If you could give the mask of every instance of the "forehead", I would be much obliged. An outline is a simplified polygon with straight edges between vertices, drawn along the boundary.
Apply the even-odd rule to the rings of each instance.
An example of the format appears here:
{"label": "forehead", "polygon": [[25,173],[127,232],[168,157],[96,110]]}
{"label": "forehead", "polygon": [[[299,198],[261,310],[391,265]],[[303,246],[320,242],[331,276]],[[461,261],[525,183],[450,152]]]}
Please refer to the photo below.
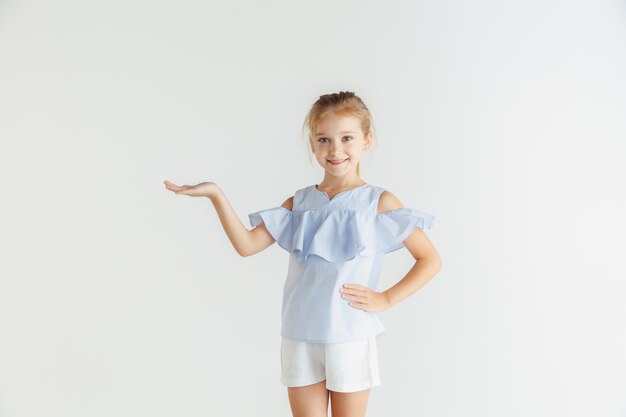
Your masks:
{"label": "forehead", "polygon": [[349,131],[357,133],[361,133],[361,128],[359,120],[355,117],[344,115],[329,114],[329,115],[320,120],[315,127],[315,135],[319,135],[323,134],[332,135],[340,132]]}

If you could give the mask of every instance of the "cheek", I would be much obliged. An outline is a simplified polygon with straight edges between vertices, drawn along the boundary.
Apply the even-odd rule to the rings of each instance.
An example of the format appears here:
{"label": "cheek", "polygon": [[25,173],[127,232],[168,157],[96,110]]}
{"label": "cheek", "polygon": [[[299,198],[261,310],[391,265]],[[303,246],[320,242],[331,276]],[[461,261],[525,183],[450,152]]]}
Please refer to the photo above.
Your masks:
{"label": "cheek", "polygon": [[362,150],[363,145],[356,143],[351,143],[350,145],[346,145],[345,148],[346,151],[352,154],[356,154],[355,155],[362,153],[363,149]]}
{"label": "cheek", "polygon": [[314,155],[317,160],[321,162],[325,161],[326,155],[324,151],[320,149],[317,149]]}

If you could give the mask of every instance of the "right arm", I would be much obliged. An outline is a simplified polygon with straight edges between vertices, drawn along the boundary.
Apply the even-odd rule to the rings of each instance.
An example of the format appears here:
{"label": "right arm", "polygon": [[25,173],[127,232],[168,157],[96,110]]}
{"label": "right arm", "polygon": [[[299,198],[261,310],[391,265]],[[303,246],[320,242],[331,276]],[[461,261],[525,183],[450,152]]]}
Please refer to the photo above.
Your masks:
{"label": "right arm", "polygon": [[[178,186],[166,180],[164,182],[166,188],[176,194],[183,194],[196,197],[206,197],[210,199],[214,206],[226,234],[237,253],[242,256],[250,256],[259,252],[265,249],[276,241],[265,226],[263,222],[251,230],[247,229],[238,217],[224,193],[218,185],[213,182],[205,182],[194,185],[186,185]],[[293,196],[284,201],[281,206],[291,211],[293,207]]]}
{"label": "right arm", "polygon": [[[210,199],[214,206],[226,234],[238,254],[244,257],[253,255],[265,249],[276,241],[265,226],[263,222],[251,230],[247,229],[238,217],[223,191],[220,188]],[[281,206],[291,211],[293,204],[293,196],[284,201]]]}

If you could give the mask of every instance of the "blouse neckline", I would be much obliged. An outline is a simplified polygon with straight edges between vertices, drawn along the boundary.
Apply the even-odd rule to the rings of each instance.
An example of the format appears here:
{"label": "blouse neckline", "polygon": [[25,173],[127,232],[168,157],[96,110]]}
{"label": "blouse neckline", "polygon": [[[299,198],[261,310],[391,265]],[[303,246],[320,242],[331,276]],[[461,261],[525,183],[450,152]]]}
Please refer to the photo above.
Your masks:
{"label": "blouse neckline", "polygon": [[368,183],[365,183],[361,185],[347,190],[342,191],[334,195],[332,199],[330,198],[326,192],[318,189],[318,184],[314,184],[314,189],[318,192],[323,194],[329,202],[334,200],[334,199],[340,195],[369,185]]}

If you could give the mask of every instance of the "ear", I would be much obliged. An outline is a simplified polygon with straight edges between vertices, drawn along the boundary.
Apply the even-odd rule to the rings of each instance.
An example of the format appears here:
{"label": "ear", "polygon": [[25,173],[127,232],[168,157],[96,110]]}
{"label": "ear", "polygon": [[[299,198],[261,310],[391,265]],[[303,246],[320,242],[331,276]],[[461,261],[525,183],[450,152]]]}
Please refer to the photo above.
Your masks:
{"label": "ear", "polygon": [[365,144],[365,148],[366,150],[370,148],[373,140],[373,137],[371,132],[368,132],[364,139]]}

